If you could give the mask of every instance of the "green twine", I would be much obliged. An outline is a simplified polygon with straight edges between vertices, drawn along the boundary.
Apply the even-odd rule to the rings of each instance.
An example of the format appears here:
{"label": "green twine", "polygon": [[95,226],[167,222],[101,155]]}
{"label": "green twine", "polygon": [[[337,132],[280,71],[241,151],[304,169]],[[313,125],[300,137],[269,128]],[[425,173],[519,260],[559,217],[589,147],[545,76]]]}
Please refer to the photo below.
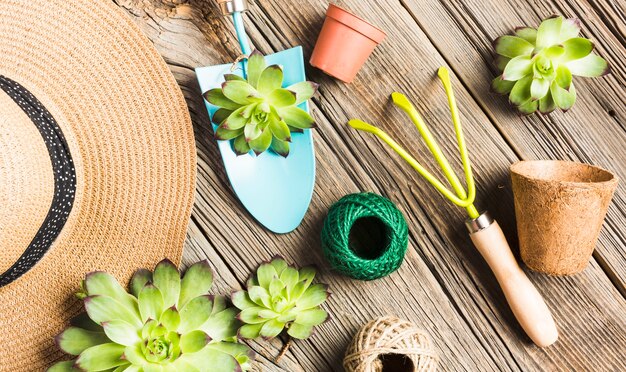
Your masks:
{"label": "green twine", "polygon": [[[372,193],[359,193],[345,196],[331,207],[322,230],[322,246],[326,258],[334,269],[350,277],[361,280],[372,280],[386,276],[398,269],[402,262],[408,245],[408,226],[402,214],[391,201],[379,195]],[[354,236],[353,228],[358,221],[369,221],[368,231],[359,233],[367,236]],[[367,239],[380,241],[373,243],[369,241],[365,250],[359,248],[355,241]],[[382,239],[371,239],[377,228],[382,230]]]}

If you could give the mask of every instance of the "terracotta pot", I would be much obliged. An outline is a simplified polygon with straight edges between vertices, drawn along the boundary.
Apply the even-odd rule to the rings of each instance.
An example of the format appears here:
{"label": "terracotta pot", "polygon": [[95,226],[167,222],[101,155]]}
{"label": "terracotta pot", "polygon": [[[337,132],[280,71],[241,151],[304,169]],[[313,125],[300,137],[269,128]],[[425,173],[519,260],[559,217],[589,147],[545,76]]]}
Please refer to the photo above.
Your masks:
{"label": "terracotta pot", "polygon": [[326,73],[347,83],[351,82],[374,49],[386,36],[384,32],[364,20],[331,3],[327,9],[326,18],[310,60],[311,65],[320,69]]}
{"label": "terracotta pot", "polygon": [[606,212],[619,179],[609,171],[591,165],[562,161],[522,161],[512,165],[510,169],[511,173],[521,257],[530,269],[552,275],[568,275],[578,273],[586,267],[596,245]]}

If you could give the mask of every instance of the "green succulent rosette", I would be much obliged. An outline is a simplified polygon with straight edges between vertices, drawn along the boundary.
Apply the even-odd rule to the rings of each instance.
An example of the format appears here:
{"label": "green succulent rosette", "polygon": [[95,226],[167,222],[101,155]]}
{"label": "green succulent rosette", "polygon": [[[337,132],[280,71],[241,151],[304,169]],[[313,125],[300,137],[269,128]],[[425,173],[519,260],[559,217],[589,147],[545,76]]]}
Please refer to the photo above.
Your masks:
{"label": "green succulent rosette", "polygon": [[566,112],[573,106],[576,99],[576,90],[572,80],[572,76],[595,77],[606,75],[610,71],[607,61],[593,53],[594,45],[590,40],[578,36],[581,28],[579,19],[565,19],[560,15],[544,20],[537,29],[527,27],[517,28],[514,35],[504,35],[495,40],[494,44],[497,55],[496,63],[501,74],[492,81],[492,90],[501,94],[508,94],[510,102],[523,114],[531,114],[537,111],[546,114],[558,108]]}
{"label": "green succulent rosette", "polygon": [[213,281],[212,272],[207,261],[198,262],[188,269],[182,279],[176,267],[167,259],[158,264],[153,272],[143,269],[136,272],[132,278],[129,293],[110,275],[104,272],[93,272],[87,275],[77,296],[83,299],[86,312],[73,319],[70,326],[56,337],[56,341],[63,351],[78,358],[54,364],[49,370],[53,372],[62,371],[166,372],[171,371],[244,371],[250,369],[254,354],[246,345],[238,343],[237,333],[240,323],[236,318],[238,310],[228,306],[225,297],[208,295]]}
{"label": "green succulent rosette", "polygon": [[255,50],[250,56],[247,62],[246,78],[233,74],[227,74],[221,88],[215,88],[204,93],[204,97],[208,102],[220,108],[212,115],[212,122],[219,126],[214,134],[218,140],[232,140],[233,148],[238,155],[246,154],[252,150],[258,155],[269,149],[284,157],[288,156],[290,149],[291,133],[315,127],[314,119],[305,111],[297,106],[313,97],[318,88],[318,84],[308,81],[297,83],[288,87],[283,87],[283,68],[278,65],[267,66],[264,56]]}
{"label": "green succulent rosette", "polygon": [[239,337],[251,339],[261,336],[268,339],[278,336],[285,329],[288,335],[296,339],[306,339],[312,334],[313,328],[327,320],[329,314],[319,306],[329,297],[328,286],[324,284],[312,284],[316,273],[315,268],[309,267],[297,269],[288,265],[284,259],[278,257],[267,263],[261,264],[254,275],[248,280],[246,289],[232,294],[231,298],[234,305],[242,311],[236,316],[245,324],[239,329]]}

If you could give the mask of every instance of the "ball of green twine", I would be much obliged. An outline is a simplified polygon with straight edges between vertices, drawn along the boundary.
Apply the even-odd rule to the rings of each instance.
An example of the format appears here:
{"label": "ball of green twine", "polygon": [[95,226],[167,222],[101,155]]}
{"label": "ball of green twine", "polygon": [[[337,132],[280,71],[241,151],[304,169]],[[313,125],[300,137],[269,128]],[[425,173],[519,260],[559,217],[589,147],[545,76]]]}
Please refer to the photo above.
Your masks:
{"label": "ball of green twine", "polygon": [[[325,257],[334,269],[350,277],[361,280],[372,280],[386,276],[398,269],[402,262],[408,245],[408,227],[403,215],[391,201],[379,195],[372,193],[358,193],[345,196],[331,206],[322,230],[322,245]],[[385,233],[384,241],[381,246],[367,248],[375,254],[365,256],[356,252],[350,238],[350,233],[356,221],[364,218],[374,218],[376,222],[383,225]]]}

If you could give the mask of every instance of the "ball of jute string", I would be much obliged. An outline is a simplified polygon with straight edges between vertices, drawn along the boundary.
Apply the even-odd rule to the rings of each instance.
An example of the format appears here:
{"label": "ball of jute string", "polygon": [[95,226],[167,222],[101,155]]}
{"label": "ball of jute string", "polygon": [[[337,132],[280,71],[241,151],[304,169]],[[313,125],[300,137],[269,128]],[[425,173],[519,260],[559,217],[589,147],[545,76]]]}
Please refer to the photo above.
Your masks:
{"label": "ball of jute string", "polygon": [[[408,244],[408,226],[400,210],[389,200],[379,195],[372,193],[356,193],[345,196],[331,206],[322,230],[322,246],[325,257],[334,269],[350,277],[361,280],[372,280],[388,275],[399,268],[404,258]],[[356,221],[365,218],[373,218],[379,226],[383,226],[385,236],[381,246],[376,246],[376,242],[369,242],[370,246],[366,247],[375,255],[371,257],[365,257],[356,252],[349,235]]]}
{"label": "ball of jute string", "polygon": [[371,321],[361,328],[354,338],[346,351],[343,366],[347,372],[392,372],[385,369],[383,358],[391,356],[400,356],[405,358],[404,363],[405,369],[400,370],[396,367],[393,372],[402,372],[416,371],[425,372],[436,371],[438,359],[428,334],[410,322],[398,318],[394,316],[384,316]]}

